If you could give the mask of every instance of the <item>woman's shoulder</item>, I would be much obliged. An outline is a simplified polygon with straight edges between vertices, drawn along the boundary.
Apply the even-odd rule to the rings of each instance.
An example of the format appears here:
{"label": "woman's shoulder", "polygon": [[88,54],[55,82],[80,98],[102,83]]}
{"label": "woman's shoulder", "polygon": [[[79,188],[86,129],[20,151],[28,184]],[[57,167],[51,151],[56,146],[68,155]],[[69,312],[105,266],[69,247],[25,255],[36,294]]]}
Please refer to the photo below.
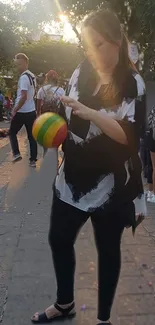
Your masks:
{"label": "woman's shoulder", "polygon": [[78,90],[78,82],[80,71],[80,65],[78,65],[78,66],[74,71],[69,81],[66,91],[66,95],[69,96],[70,93],[73,88],[74,92]]}
{"label": "woman's shoulder", "polygon": [[146,92],[146,88],[144,80],[141,75],[137,72],[136,71],[132,71],[132,75],[133,77],[136,81],[137,91],[137,95],[140,96],[144,95]]}
{"label": "woman's shoulder", "polygon": [[145,95],[146,91],[145,83],[141,75],[136,71],[131,69],[127,75],[124,85],[123,90],[125,99],[126,98],[137,98]]}
{"label": "woman's shoulder", "polygon": [[81,64],[80,63],[74,71],[70,79],[69,84],[72,84],[78,79],[80,71]]}

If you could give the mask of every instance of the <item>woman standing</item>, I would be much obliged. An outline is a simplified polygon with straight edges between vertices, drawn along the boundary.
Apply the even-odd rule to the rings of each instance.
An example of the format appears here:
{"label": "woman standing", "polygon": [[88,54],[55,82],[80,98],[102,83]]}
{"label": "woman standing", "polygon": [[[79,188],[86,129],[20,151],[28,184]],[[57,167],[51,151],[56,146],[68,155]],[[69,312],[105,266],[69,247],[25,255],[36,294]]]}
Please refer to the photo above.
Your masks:
{"label": "woman standing", "polygon": [[59,170],[55,184],[49,235],[49,240],[52,251],[57,283],[57,302],[45,310],[43,314],[36,313],[31,319],[35,323],[50,322],[61,317],[70,317],[75,315],[74,292],[74,280],[75,264],[74,243],[81,228],[90,216],[92,223],[98,255],[99,290],[98,295],[98,324],[110,324],[110,315],[119,276],[121,260],[120,255],[120,247],[121,237],[125,226],[131,226],[135,228],[139,219],[137,221],[133,200],[138,196],[143,198],[143,189],[141,179],[141,166],[138,154],[140,132],[145,114],[145,106],[144,102],[145,92],[144,82],[140,76],[132,67],[128,55],[127,41],[121,29],[120,22],[113,13],[106,11],[97,11],[88,16],[83,23],[82,32],[82,41],[87,58],[75,71],[70,81],[68,89],[68,97],[62,97],[62,113],[68,124],[68,138],[63,146],[64,154],[64,161]]}

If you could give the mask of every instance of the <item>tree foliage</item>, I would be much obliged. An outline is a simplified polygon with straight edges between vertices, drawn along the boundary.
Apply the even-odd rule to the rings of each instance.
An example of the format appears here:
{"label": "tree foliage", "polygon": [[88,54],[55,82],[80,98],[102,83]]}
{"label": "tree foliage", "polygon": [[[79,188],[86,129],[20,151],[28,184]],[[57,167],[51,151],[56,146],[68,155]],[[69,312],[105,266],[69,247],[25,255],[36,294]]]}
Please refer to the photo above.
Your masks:
{"label": "tree foliage", "polygon": [[83,17],[84,15],[97,8],[103,8],[110,9],[117,13],[122,23],[130,41],[136,41],[144,55],[144,64],[143,68],[146,76],[150,73],[148,72],[155,70],[155,49],[154,51],[155,43],[155,0],[100,0],[92,0],[94,1],[86,0],[62,0],[61,3],[62,7],[69,13],[72,11],[75,15],[70,18],[74,17],[74,22],[76,25],[77,17]]}
{"label": "tree foliage", "polygon": [[[18,4],[7,5],[0,2],[0,69],[7,67],[9,70],[11,59],[15,53],[21,48],[21,44],[26,44],[23,48],[35,57],[35,52],[36,50],[36,57],[40,57],[41,61],[40,70],[48,70],[51,63],[58,68],[58,58],[65,64],[61,71],[71,71],[71,69],[65,56],[61,56],[60,53],[54,54],[57,48],[59,52],[63,49],[63,51],[68,51],[69,45],[59,44],[57,46],[53,43],[50,45],[45,44],[45,54],[44,54],[42,42],[36,43],[31,40],[36,39],[43,29],[46,23],[50,23],[52,19],[58,17],[60,13],[67,13],[69,16],[74,29],[84,15],[97,8],[109,8],[117,13],[130,41],[136,41],[139,45],[140,50],[144,53],[144,71],[146,76],[152,71],[154,71],[155,59],[155,52],[154,48],[155,42],[155,0],[83,0],[30,0],[23,6],[18,3]],[[76,51],[70,50],[74,52],[75,58],[73,58],[73,53],[71,56],[73,63],[78,62],[80,58]],[[70,60],[70,66],[72,66],[71,59]],[[39,68],[39,61],[37,61],[38,66]],[[59,46],[63,46],[61,50]],[[37,66],[34,70],[38,70]],[[47,51],[49,51],[47,58]],[[40,54],[37,54],[38,50]]]}
{"label": "tree foliage", "polygon": [[23,6],[19,16],[21,25],[27,33],[27,34],[32,36],[32,38],[36,38],[39,33],[43,30],[45,24],[50,23],[52,16],[51,4],[50,4],[49,0],[31,0],[28,2]]}
{"label": "tree foliage", "polygon": [[41,39],[40,41],[36,42],[27,43],[21,50],[29,56],[30,60],[30,68],[35,74],[39,74],[41,72],[47,73],[49,70],[54,69],[59,73],[61,77],[66,77],[64,78],[70,77],[72,73],[75,68],[83,58],[83,51],[75,44],[68,43],[61,41],[53,41],[46,39]]}
{"label": "tree foliage", "polygon": [[2,3],[0,3],[0,69],[4,68],[4,67],[8,66],[9,61],[12,57],[15,51],[18,47],[20,43],[20,34],[18,33],[17,26],[17,19],[16,12],[12,10],[13,9],[9,6]]}
{"label": "tree foliage", "polygon": [[48,23],[51,19],[51,11],[48,5],[50,0],[31,0],[23,6],[19,3],[5,4],[0,1],[0,70],[5,69],[9,70],[10,68],[11,60],[16,52],[20,49],[22,43],[24,44],[28,39],[32,39],[42,31],[44,26],[45,22]]}

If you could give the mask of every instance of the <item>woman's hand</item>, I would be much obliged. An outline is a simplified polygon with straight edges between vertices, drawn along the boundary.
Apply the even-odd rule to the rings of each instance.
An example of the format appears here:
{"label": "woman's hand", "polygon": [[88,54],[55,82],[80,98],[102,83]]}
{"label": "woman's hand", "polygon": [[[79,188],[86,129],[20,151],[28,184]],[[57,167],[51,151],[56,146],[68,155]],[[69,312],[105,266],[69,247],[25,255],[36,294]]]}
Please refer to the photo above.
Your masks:
{"label": "woman's hand", "polygon": [[112,139],[121,144],[127,145],[126,144],[128,143],[126,135],[124,131],[117,121],[107,115],[106,113],[104,114],[99,111],[98,111],[91,109],[77,101],[71,98],[66,96],[62,96],[60,99],[66,106],[70,106],[72,108],[74,115],[76,115],[85,120],[89,120],[95,124],[101,131]]}
{"label": "woman's hand", "polygon": [[71,107],[73,111],[73,114],[76,115],[85,120],[91,120],[91,118],[93,110],[77,101],[67,96],[63,96],[60,98],[63,103],[67,106]]}

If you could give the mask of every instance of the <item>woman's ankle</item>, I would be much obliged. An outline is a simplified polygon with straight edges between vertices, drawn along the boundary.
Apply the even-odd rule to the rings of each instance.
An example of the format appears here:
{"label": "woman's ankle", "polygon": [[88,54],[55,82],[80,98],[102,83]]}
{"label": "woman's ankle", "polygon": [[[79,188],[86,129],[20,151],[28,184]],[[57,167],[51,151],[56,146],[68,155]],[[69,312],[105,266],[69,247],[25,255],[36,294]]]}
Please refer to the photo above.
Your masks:
{"label": "woman's ankle", "polygon": [[61,304],[57,303],[58,305],[59,306],[64,309],[65,309],[71,306],[74,302],[73,300],[71,303],[65,304]]}
{"label": "woman's ankle", "polygon": [[98,325],[101,324],[111,324],[110,319],[106,321],[104,321],[98,320]]}

